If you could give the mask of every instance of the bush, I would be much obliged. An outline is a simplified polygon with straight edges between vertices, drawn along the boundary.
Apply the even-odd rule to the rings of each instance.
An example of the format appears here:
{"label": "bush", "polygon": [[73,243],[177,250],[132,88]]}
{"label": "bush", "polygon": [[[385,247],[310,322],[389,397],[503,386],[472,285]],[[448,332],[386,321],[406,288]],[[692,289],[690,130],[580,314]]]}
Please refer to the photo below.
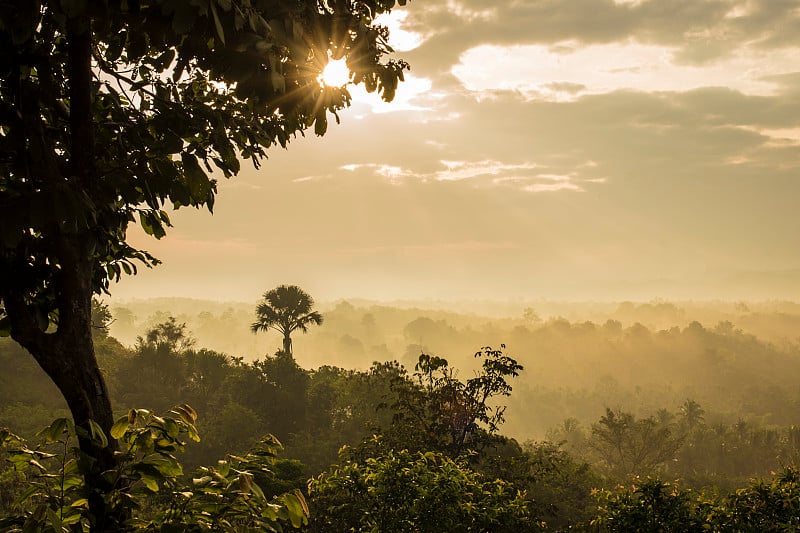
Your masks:
{"label": "bush", "polygon": [[[113,516],[123,517],[116,531],[235,531],[250,530],[283,531],[285,527],[299,527],[307,523],[308,511],[303,495],[298,491],[267,498],[255,479],[268,477],[281,445],[269,435],[252,451],[240,456],[229,456],[212,467],[202,467],[186,482],[183,469],[175,454],[184,450],[185,439],[200,440],[195,427],[196,413],[187,405],[173,408],[169,416],[160,417],[142,409],[132,410],[113,425],[110,435],[118,440],[122,450],[118,468],[101,474],[110,487],[104,494],[105,503],[112,511]],[[0,520],[0,529],[31,531],[89,531],[91,522],[88,500],[91,496],[82,476],[87,462],[75,444],[81,428],[76,428],[69,419],[61,418],[40,432],[41,444],[30,448],[25,441],[6,430],[0,430],[0,442],[6,449],[7,457],[27,488],[11,504],[13,512]],[[90,424],[91,434],[80,435],[106,447],[109,439],[96,424]]]}
{"label": "bush", "polygon": [[310,531],[322,533],[346,531],[396,533],[404,532],[439,533],[444,531],[473,532],[515,532],[531,530],[532,522],[525,497],[510,484],[501,480],[487,481],[479,474],[469,469],[465,460],[452,459],[441,453],[433,452],[411,452],[404,450],[387,452],[379,456],[366,459],[363,463],[351,462],[335,467],[312,480],[309,485],[312,513]]}

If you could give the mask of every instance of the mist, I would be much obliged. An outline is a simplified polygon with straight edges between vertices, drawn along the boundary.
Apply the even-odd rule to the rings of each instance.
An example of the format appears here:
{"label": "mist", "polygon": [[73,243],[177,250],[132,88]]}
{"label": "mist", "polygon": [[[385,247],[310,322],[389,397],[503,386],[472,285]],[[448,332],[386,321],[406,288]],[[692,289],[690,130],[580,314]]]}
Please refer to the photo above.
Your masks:
{"label": "mist", "polygon": [[[609,406],[644,414],[694,399],[722,420],[755,419],[767,424],[788,425],[798,423],[800,360],[800,304],[788,301],[736,302],[713,301],[585,302],[398,301],[385,303],[355,299],[318,303],[325,323],[293,338],[294,356],[300,366],[311,370],[326,365],[364,371],[375,362],[395,360],[412,370],[421,352],[447,358],[467,376],[475,370],[474,354],[480,347],[504,345],[525,366],[509,402],[505,432],[519,440],[540,439],[566,419],[573,418],[590,425]],[[273,355],[281,346],[278,333],[254,334],[249,329],[254,320],[255,303],[227,303],[175,298],[112,302],[111,335],[131,346],[142,333],[173,315],[197,339],[197,345],[251,361]]]}

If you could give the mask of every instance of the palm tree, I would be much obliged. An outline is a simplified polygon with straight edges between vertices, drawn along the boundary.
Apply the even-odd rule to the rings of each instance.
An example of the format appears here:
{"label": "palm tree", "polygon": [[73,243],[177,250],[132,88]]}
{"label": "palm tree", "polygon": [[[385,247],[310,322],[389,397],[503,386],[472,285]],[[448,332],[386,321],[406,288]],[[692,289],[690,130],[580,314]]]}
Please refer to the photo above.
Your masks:
{"label": "palm tree", "polygon": [[263,296],[263,301],[258,304],[256,308],[257,321],[252,324],[251,329],[254,333],[273,329],[283,334],[283,355],[292,356],[292,348],[291,333],[296,330],[307,332],[308,325],[313,324],[320,325],[323,321],[322,315],[318,312],[312,310],[314,303],[313,298],[299,287],[292,285],[281,285],[276,288],[266,292]]}

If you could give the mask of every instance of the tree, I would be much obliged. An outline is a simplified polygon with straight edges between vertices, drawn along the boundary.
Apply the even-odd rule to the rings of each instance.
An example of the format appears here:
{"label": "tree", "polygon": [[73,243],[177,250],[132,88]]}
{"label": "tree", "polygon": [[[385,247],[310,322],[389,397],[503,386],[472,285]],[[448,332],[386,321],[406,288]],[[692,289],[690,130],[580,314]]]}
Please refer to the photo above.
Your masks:
{"label": "tree", "polygon": [[673,426],[660,424],[653,416],[637,419],[632,413],[606,408],[606,413],[597,423],[592,425],[592,439],[589,444],[599,455],[615,476],[622,477],[633,474],[650,474],[660,465],[673,458],[683,443],[684,436],[678,433]]}
{"label": "tree", "polygon": [[[375,24],[375,17],[398,3],[393,0],[297,0],[209,0],[204,2],[180,0],[18,0],[0,4],[0,329],[27,349],[63,393],[77,426],[87,430],[92,419],[107,433],[113,424],[111,403],[94,354],[90,311],[92,295],[108,291],[110,282],[136,272],[137,265],[154,266],[158,260],[127,243],[127,228],[136,222],[153,237],[162,238],[170,224],[167,207],[213,208],[216,192],[212,169],[227,178],[240,171],[240,158],[250,159],[256,167],[272,145],[286,146],[291,138],[312,125],[319,136],[326,132],[328,111],[334,115],[351,101],[346,88],[323,86],[317,78],[330,57],[346,59],[352,81],[391,100],[407,65],[400,61],[381,62],[389,51],[386,29]],[[82,432],[78,443],[92,466],[85,474],[90,493],[89,501],[97,530],[115,528],[102,497],[109,488],[101,473],[116,466],[114,439],[102,448]]]}
{"label": "tree", "polygon": [[309,483],[312,513],[309,530],[318,533],[349,531],[376,531],[396,533],[457,531],[462,532],[503,532],[536,531],[540,527],[532,520],[525,496],[511,484],[501,480],[489,480],[469,468],[464,458],[454,459],[437,452],[411,452],[407,450],[391,451],[359,462],[347,461],[323,473]]}
{"label": "tree", "polygon": [[147,331],[144,337],[137,337],[137,348],[149,347],[155,350],[167,350],[173,353],[182,353],[193,347],[196,343],[196,339],[190,335],[187,329],[186,323],[178,323],[175,317],[169,316],[166,321],[157,324]]}
{"label": "tree", "polygon": [[501,350],[483,346],[474,356],[482,360],[481,369],[473,378],[461,381],[446,359],[424,353],[420,355],[412,379],[401,374],[393,384],[393,390],[397,396],[396,403],[392,406],[395,411],[391,428],[386,436],[391,444],[404,447],[416,446],[420,450],[444,451],[455,457],[465,451],[467,447],[479,448],[486,444],[485,440],[495,434],[504,420],[505,407],[495,405],[496,397],[510,396],[512,388],[507,379],[518,376],[523,367],[514,359],[503,352],[505,345],[501,345]]}
{"label": "tree", "polygon": [[111,313],[107,304],[94,297],[91,303],[91,314],[92,326],[94,329],[95,336],[102,338],[108,337],[110,326],[113,320]]}
{"label": "tree", "polygon": [[686,424],[690,430],[703,423],[704,419],[705,411],[697,401],[688,398],[680,407],[680,412]]}
{"label": "tree", "polygon": [[252,324],[251,329],[254,333],[273,329],[283,334],[283,355],[292,356],[292,348],[291,333],[297,330],[306,333],[309,325],[313,324],[320,325],[323,321],[323,317],[319,312],[313,311],[314,301],[310,295],[295,285],[281,285],[276,288],[264,293],[262,302],[258,304],[256,309],[257,321]]}

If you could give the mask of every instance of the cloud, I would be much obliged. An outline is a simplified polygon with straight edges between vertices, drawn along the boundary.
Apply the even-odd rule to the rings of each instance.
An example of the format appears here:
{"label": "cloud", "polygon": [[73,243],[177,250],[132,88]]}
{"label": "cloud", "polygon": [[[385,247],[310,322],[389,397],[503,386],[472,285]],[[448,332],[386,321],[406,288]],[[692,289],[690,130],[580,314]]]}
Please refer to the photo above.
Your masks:
{"label": "cloud", "polygon": [[414,31],[410,31],[405,28],[405,22],[408,15],[407,11],[398,9],[388,13],[384,13],[375,18],[375,23],[387,27],[389,31],[389,44],[395,52],[403,52],[412,50],[418,47],[424,40],[424,36]]}
{"label": "cloud", "polygon": [[432,86],[432,81],[427,78],[420,78],[407,73],[404,81],[400,83],[393,100],[389,103],[383,101],[377,91],[371,93],[367,92],[363,85],[348,86],[353,102],[353,110],[357,112],[366,109],[373,113],[388,113],[410,111],[430,111],[432,103],[428,100],[436,100],[437,95],[430,93]]}
{"label": "cloud", "polygon": [[643,44],[634,42],[578,46],[573,42],[564,42],[557,48],[541,45],[484,45],[465,51],[450,71],[468,90],[479,94],[496,91],[514,91],[529,99],[542,99],[556,101],[570,101],[587,94],[596,94],[628,89],[647,92],[686,91],[711,86],[724,87],[751,95],[772,95],[781,91],[787,71],[792,69],[800,49],[794,48],[771,52],[767,62],[764,51],[753,49],[741,50],[737,56],[702,66],[675,63],[674,48]]}
{"label": "cloud", "polygon": [[756,51],[769,52],[800,47],[800,15],[796,0],[644,0],[635,2],[614,0],[540,0],[532,1],[498,0],[488,9],[482,0],[432,0],[422,5],[414,5],[403,22],[405,28],[426,36],[425,42],[408,57],[416,67],[432,76],[446,73],[467,50],[486,45],[500,47],[540,45],[545,47],[571,41],[581,46],[636,43],[670,50],[675,64],[700,66],[709,65],[723,59],[732,60],[744,53],[751,55]]}
{"label": "cloud", "polygon": [[448,181],[469,179],[484,176],[495,176],[508,173],[509,171],[528,170],[539,167],[534,163],[509,164],[491,160],[475,161],[450,161],[442,160],[441,162],[446,168],[433,174],[431,178],[440,181]]}
{"label": "cloud", "polygon": [[[473,185],[484,187],[502,186],[511,187],[528,192],[549,192],[562,190],[583,191],[582,183],[605,183],[605,178],[579,176],[577,171],[567,174],[547,173],[542,165],[533,162],[513,163],[505,163],[495,160],[465,161],[440,160],[439,164],[445,168],[431,172],[422,172],[395,165],[372,163],[347,164],[340,167],[344,171],[353,172],[364,169],[384,178],[391,184],[398,185],[410,180],[421,183],[470,181]],[[578,168],[591,168],[595,165],[593,161],[578,165]]]}

